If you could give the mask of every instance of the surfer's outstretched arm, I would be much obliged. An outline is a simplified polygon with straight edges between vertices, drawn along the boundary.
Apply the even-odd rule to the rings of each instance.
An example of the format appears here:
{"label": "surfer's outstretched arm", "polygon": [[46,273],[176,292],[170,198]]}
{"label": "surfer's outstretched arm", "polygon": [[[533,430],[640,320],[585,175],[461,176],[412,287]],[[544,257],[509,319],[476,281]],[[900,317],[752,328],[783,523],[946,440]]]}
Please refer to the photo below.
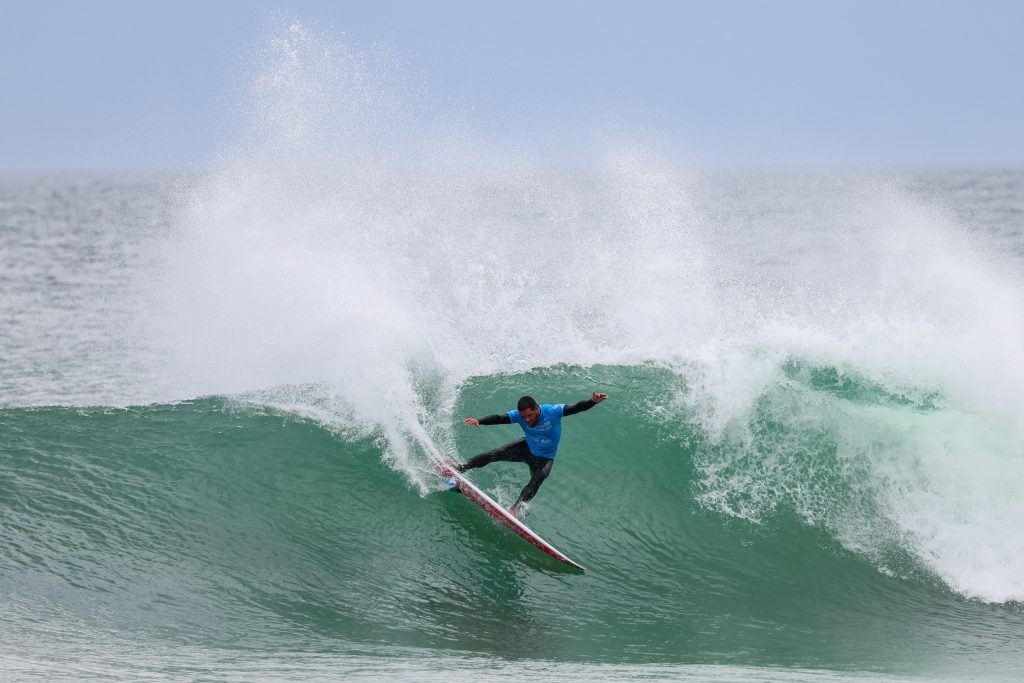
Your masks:
{"label": "surfer's outstretched arm", "polygon": [[568,416],[588,410],[598,404],[602,402],[607,398],[607,394],[593,392],[591,398],[571,405],[566,405],[562,416]]}
{"label": "surfer's outstretched arm", "polygon": [[502,414],[496,414],[480,418],[464,418],[464,424],[471,426],[491,425],[504,424],[511,424],[511,420],[506,412]]}

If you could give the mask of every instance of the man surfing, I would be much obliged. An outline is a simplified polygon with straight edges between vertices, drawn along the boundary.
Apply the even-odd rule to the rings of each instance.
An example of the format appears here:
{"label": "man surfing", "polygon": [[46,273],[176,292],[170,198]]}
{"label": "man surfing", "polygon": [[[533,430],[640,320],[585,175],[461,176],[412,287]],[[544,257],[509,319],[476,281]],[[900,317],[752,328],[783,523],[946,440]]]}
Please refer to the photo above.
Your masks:
{"label": "man surfing", "polygon": [[535,496],[541,484],[551,472],[561,434],[561,418],[588,410],[606,399],[608,394],[593,392],[591,398],[574,404],[540,405],[529,395],[519,399],[516,410],[479,418],[465,418],[464,423],[470,426],[493,425],[517,423],[523,430],[526,437],[477,455],[464,464],[452,466],[460,473],[499,461],[527,463],[531,472],[531,479],[508,512],[515,518],[524,504]]}

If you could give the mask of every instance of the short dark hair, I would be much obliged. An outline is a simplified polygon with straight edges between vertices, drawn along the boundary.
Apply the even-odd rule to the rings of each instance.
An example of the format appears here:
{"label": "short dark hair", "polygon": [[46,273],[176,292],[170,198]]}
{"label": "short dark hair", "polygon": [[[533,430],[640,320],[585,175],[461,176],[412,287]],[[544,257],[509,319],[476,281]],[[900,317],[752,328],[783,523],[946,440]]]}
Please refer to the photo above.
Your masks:
{"label": "short dark hair", "polygon": [[535,399],[530,396],[524,396],[518,400],[517,409],[520,411],[539,407]]}

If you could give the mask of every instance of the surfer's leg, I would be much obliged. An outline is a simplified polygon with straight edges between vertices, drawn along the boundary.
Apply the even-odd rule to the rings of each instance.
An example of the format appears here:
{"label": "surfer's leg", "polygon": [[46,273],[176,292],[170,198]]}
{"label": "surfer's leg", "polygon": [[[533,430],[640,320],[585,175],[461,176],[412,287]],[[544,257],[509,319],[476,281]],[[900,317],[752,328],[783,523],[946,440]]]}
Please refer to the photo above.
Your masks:
{"label": "surfer's leg", "polygon": [[550,473],[553,465],[553,459],[539,457],[531,455],[528,461],[531,471],[531,479],[521,493],[518,499],[510,510],[514,513],[525,503],[532,499],[536,494],[540,486]]}
{"label": "surfer's leg", "polygon": [[532,456],[524,438],[519,440],[506,444],[495,449],[478,454],[456,469],[461,472],[471,469],[482,467],[496,461],[527,462]]}

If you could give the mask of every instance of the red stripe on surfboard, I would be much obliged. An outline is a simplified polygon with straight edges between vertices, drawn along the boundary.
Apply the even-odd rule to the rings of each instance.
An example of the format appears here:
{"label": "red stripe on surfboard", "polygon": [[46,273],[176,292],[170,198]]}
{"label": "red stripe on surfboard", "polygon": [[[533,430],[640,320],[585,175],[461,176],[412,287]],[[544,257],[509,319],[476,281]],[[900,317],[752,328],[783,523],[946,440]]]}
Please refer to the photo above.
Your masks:
{"label": "red stripe on surfboard", "polygon": [[582,566],[570,559],[547,542],[491,499],[471,482],[463,476],[446,465],[439,464],[438,469],[442,476],[456,480],[460,484],[459,489],[461,493],[484,509],[489,514],[522,538],[541,551],[558,560],[582,570]]}

